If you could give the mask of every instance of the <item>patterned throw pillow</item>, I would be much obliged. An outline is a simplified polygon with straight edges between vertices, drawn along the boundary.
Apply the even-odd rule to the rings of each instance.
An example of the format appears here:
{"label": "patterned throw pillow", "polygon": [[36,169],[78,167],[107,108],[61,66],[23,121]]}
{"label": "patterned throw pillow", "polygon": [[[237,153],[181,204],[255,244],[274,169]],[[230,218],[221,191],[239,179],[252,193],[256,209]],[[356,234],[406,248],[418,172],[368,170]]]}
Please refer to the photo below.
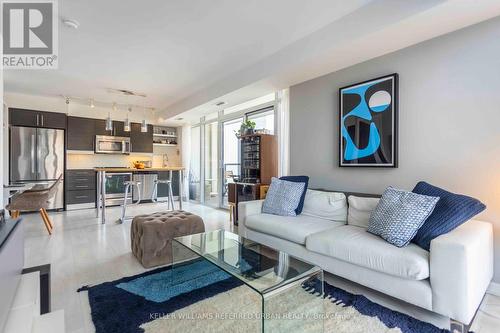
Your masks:
{"label": "patterned throw pillow", "polygon": [[296,209],[295,208],[296,215],[300,215],[303,209],[304,203],[305,198],[308,186],[309,178],[308,176],[283,176],[278,179],[282,180],[294,182],[305,183],[303,192],[302,193],[299,203]]}
{"label": "patterned throw pillow", "polygon": [[439,200],[439,197],[433,197],[414,193],[388,187],[384,192],[376,208],[370,216],[369,225],[367,231],[373,234],[378,235],[388,242],[398,247],[402,247],[407,246],[419,229],[424,223],[431,213]]}
{"label": "patterned throw pillow", "polygon": [[287,216],[296,216],[296,210],[301,198],[306,183],[300,183],[282,180],[273,177],[262,208],[262,212],[276,215]]}

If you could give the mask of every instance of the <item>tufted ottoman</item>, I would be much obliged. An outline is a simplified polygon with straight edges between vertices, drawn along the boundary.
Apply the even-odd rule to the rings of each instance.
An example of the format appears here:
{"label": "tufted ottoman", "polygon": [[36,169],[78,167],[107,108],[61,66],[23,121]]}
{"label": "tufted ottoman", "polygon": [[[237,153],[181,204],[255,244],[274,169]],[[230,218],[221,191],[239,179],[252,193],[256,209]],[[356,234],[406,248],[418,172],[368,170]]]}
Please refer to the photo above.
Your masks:
{"label": "tufted ottoman", "polygon": [[172,252],[171,243],[173,238],[193,234],[200,233],[205,231],[203,220],[198,216],[191,213],[180,210],[178,211],[159,212],[146,215],[141,215],[134,217],[131,226],[131,246],[132,252],[144,267],[148,268],[160,265],[170,264],[172,259]]}

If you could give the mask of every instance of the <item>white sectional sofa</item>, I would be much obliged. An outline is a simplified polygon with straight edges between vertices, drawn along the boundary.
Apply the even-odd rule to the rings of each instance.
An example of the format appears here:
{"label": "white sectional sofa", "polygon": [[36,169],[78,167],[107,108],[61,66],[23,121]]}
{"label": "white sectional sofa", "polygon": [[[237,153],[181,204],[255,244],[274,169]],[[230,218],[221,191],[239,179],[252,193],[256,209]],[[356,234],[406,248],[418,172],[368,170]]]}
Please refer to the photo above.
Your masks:
{"label": "white sectional sofa", "polygon": [[470,220],[448,234],[442,235],[432,241],[430,251],[425,250],[412,243],[404,248],[395,247],[377,236],[368,233],[363,225],[368,221],[370,205],[373,209],[378,199],[359,199],[359,195],[351,197],[349,207],[346,199],[350,194],[314,191],[308,190],[302,214],[295,217],[286,217],[261,213],[263,200],[243,202],[239,203],[239,219],[238,232],[242,236],[316,264],[326,271],[415,305],[448,317],[454,322],[469,324],[473,318],[493,275],[493,233],[491,223]]}

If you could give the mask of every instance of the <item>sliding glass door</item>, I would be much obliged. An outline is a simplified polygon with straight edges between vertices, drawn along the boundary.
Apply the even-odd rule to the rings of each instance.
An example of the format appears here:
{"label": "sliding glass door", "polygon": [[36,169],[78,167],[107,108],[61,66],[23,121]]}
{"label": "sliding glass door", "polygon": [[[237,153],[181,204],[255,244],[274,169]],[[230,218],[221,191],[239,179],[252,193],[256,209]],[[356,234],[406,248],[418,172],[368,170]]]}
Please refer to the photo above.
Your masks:
{"label": "sliding glass door", "polygon": [[233,180],[239,175],[240,165],[240,148],[239,141],[235,133],[238,131],[243,120],[243,117],[234,119],[223,122],[222,129],[223,152],[222,155],[223,174],[222,190],[221,207],[228,208],[228,184],[235,181]]}
{"label": "sliding glass door", "polygon": [[205,123],[204,138],[204,144],[203,142],[205,156],[204,161],[204,203],[209,206],[219,208],[219,198],[220,190],[218,156],[218,122],[216,121],[206,124]]}
{"label": "sliding glass door", "polygon": [[217,111],[200,118],[200,123],[195,125],[191,129],[191,146],[189,176],[189,199],[213,207],[228,208],[228,184],[234,182],[234,178],[239,178],[241,153],[239,140],[236,135],[240,128],[241,124],[244,120],[253,120],[256,124],[256,129],[269,134],[275,134],[274,93],[225,110]]}
{"label": "sliding glass door", "polygon": [[201,126],[196,126],[191,129],[191,152],[190,156],[189,179],[189,199],[196,202],[201,202],[201,142]]}

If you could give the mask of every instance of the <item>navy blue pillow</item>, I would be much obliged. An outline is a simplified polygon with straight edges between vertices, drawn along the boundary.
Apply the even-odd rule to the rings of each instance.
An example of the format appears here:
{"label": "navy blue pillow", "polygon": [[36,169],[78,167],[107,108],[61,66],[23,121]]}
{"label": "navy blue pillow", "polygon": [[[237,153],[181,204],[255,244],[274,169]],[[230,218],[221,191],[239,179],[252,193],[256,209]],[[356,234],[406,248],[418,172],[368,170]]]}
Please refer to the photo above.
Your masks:
{"label": "navy blue pillow", "polygon": [[413,190],[414,193],[437,197],[440,197],[432,213],[418,231],[412,242],[424,249],[429,250],[431,241],[435,238],[451,231],[484,210],[487,207],[477,199],[463,195],[455,194],[422,181],[417,184]]}
{"label": "navy blue pillow", "polygon": [[302,211],[304,204],[305,196],[307,191],[309,178],[308,176],[284,176],[279,178],[281,180],[296,182],[305,183],[304,189],[300,199],[300,201],[296,209],[295,208],[296,215],[299,215]]}

